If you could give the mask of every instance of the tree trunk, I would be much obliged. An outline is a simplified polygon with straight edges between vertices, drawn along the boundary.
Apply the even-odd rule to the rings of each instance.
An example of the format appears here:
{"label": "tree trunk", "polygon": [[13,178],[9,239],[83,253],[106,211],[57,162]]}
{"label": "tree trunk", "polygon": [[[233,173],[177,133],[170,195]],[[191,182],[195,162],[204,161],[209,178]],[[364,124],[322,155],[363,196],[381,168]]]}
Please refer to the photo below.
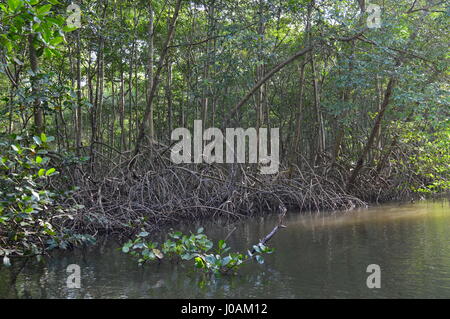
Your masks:
{"label": "tree trunk", "polygon": [[304,109],[303,111],[304,79],[304,73],[306,64],[302,60],[298,68],[299,70],[299,89],[298,104],[296,116],[296,126],[293,144],[293,147],[291,148],[290,161],[292,165],[296,162],[296,155],[300,150],[301,141],[302,137],[301,135],[303,119],[303,115]]}
{"label": "tree trunk", "polygon": [[77,57],[76,71],[77,93],[76,91],[77,97],[77,105],[75,113],[75,134],[77,155],[79,156],[81,151],[82,143],[82,109],[81,102],[82,104],[81,85],[81,49],[80,30],[77,30],[76,33]]}
{"label": "tree trunk", "polygon": [[168,58],[167,65],[167,70],[166,89],[166,93],[168,117],[168,140],[170,140],[171,134],[173,127],[173,110],[172,89],[172,63],[170,59],[171,58]]}
{"label": "tree trunk", "polygon": [[393,76],[391,76],[388,83],[384,96],[383,102],[380,110],[376,118],[374,126],[367,142],[361,154],[353,171],[348,180],[347,185],[347,191],[349,191],[353,188],[355,180],[358,176],[360,171],[364,165],[364,161],[369,151],[372,147],[381,125],[381,122],[388,105],[389,105],[391,95],[396,81]]}
{"label": "tree trunk", "polygon": [[120,132],[120,143],[119,150],[121,151],[125,150],[126,146],[125,131],[124,119],[125,121],[125,101],[124,74],[123,64],[121,61],[120,66],[120,86],[119,107],[119,122],[121,131]]}
{"label": "tree trunk", "polygon": [[144,119],[148,122],[144,125],[148,126],[148,136],[150,143],[156,140],[156,134],[155,136],[153,117],[154,117],[153,112],[154,114],[153,105],[150,99],[150,92],[152,91],[153,73],[153,67],[154,61],[153,57],[154,53],[153,54],[154,48],[154,28],[153,30],[154,19],[152,1],[149,1],[149,13],[148,36],[148,53],[147,76],[147,95],[146,99],[147,103],[147,108],[149,111],[149,115],[147,119]]}
{"label": "tree trunk", "polygon": [[[144,114],[142,123],[141,123],[138,136],[136,141],[136,145],[134,151],[134,155],[137,155],[139,153],[141,145],[147,132],[148,128],[149,119],[151,115],[151,111],[153,106],[153,102],[159,82],[160,74],[164,64],[169,48],[171,42],[174,35],[176,22],[177,20],[179,11],[181,6],[182,0],[177,0],[173,16],[170,23],[169,28],[169,32],[163,47],[155,74],[153,78],[146,109]],[[133,163],[129,166],[132,167]]]}
{"label": "tree trunk", "polygon": [[316,119],[315,127],[316,125],[316,131],[315,129],[317,139],[316,143],[317,147],[317,152],[315,156],[316,159],[315,162],[320,161],[321,156],[325,149],[325,133],[323,120],[320,103],[320,92],[316,69],[315,59],[312,53],[311,56],[311,66],[313,78],[314,100],[314,107]]}
{"label": "tree trunk", "polygon": [[44,115],[41,106],[40,98],[38,96],[40,92],[39,91],[38,84],[36,80],[38,69],[38,63],[36,51],[34,44],[34,40],[35,34],[29,34],[28,37],[29,53],[29,57],[31,68],[33,75],[31,81],[32,89],[32,93],[34,97],[33,107],[34,121],[34,129],[36,134],[39,135],[44,132]]}

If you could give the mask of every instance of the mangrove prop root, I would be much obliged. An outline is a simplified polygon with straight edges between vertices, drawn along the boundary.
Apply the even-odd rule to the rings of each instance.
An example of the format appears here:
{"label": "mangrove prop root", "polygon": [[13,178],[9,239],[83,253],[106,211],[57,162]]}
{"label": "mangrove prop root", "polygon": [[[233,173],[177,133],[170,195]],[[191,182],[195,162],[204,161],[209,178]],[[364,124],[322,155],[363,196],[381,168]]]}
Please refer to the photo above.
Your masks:
{"label": "mangrove prop root", "polygon": [[[149,230],[158,230],[162,225],[177,223],[183,220],[198,220],[205,217],[212,218],[220,216],[235,219],[271,211],[277,211],[280,207],[299,210],[345,210],[366,206],[365,202],[346,192],[342,186],[341,179],[321,176],[305,164],[301,169],[295,166],[289,179],[281,172],[274,175],[262,175],[258,173],[258,167],[245,167],[241,164],[186,164],[174,165],[165,154],[167,147],[158,145],[159,149],[153,149],[133,157],[135,164],[132,171],[128,168],[127,154],[120,154],[108,162],[104,161],[89,175],[83,174],[80,168],[67,169],[66,175],[79,189],[73,197],[72,201],[83,206],[65,226],[89,232],[105,231],[110,232],[117,231],[121,233],[132,232],[143,227]],[[282,225],[281,221],[274,231],[266,237],[265,241],[269,240]]]}

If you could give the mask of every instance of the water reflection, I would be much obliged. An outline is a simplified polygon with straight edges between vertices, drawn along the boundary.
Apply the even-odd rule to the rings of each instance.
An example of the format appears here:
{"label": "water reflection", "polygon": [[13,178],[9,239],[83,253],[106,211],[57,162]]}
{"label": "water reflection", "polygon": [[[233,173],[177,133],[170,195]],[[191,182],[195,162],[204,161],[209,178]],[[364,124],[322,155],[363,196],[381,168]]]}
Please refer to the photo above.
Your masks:
{"label": "water reflection", "polygon": [[[288,227],[277,234],[270,245],[277,250],[274,254],[267,257],[265,265],[247,264],[238,275],[216,278],[203,275],[195,271],[191,264],[178,264],[162,263],[139,267],[133,259],[117,250],[120,244],[110,240],[100,242],[96,247],[68,252],[57,252],[41,262],[23,260],[15,262],[12,268],[0,267],[0,297],[5,298],[261,298],[324,298],[421,297],[450,298],[450,202],[423,202],[418,204],[398,205],[389,205],[347,212],[299,214],[292,212],[287,215],[286,223]],[[269,232],[276,222],[276,216],[257,217],[230,225],[221,220],[205,225],[206,233],[214,239],[224,238],[234,226],[238,228],[230,235],[229,243],[234,249],[245,250]],[[79,264],[82,272],[81,289],[70,289],[66,287],[67,274],[66,267],[70,264]],[[366,285],[368,264],[377,264],[381,266],[381,289],[368,289]]]}

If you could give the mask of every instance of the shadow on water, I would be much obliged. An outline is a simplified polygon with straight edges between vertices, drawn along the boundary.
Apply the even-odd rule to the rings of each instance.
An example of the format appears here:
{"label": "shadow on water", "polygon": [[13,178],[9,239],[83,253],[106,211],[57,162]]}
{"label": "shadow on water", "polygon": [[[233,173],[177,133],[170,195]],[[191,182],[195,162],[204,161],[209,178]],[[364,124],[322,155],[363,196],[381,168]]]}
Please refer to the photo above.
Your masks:
{"label": "shadow on water", "polygon": [[[189,262],[184,264],[156,263],[139,267],[134,259],[119,250],[120,244],[110,239],[101,240],[96,246],[72,251],[58,251],[42,261],[30,260],[16,260],[11,268],[0,267],[0,298],[355,298],[384,298],[388,297],[423,298],[450,298],[450,205],[448,201],[411,204],[393,204],[345,212],[312,213],[300,214],[291,211],[286,217],[287,228],[279,232],[269,245],[275,248],[275,253],[267,257],[265,265],[250,264],[243,267],[238,275],[216,278],[197,273]],[[244,251],[269,232],[276,223],[277,216],[255,217],[232,224],[220,220],[204,224],[207,235],[216,240],[224,238],[236,226],[228,241],[233,249]],[[81,268],[81,289],[67,288],[66,282],[68,274],[65,270],[69,264],[78,264]],[[378,264],[381,268],[381,289],[369,289],[365,283],[369,274],[366,270],[369,264]],[[194,226],[181,226],[182,230],[194,229]]]}

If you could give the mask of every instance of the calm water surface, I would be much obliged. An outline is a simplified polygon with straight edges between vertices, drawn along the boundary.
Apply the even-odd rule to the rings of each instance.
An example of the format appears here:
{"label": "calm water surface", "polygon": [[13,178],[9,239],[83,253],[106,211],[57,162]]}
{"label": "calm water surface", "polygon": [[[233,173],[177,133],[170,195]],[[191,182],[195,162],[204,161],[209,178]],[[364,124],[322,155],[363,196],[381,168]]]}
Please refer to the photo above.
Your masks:
{"label": "calm water surface", "polygon": [[[264,265],[246,264],[236,276],[217,278],[206,277],[193,270],[192,264],[151,264],[141,267],[129,256],[122,253],[117,249],[121,244],[112,240],[101,241],[94,247],[67,252],[57,252],[42,262],[28,261],[24,266],[22,261],[15,261],[13,267],[7,268],[0,266],[0,298],[261,298],[450,298],[450,203],[445,201],[408,204],[393,204],[346,212],[311,213],[301,214],[290,212],[286,217],[287,228],[280,231],[272,240],[270,246],[276,249],[275,253],[267,257]],[[215,239],[224,238],[230,230],[236,227],[229,240],[231,247],[237,250],[245,250],[267,234],[276,224],[277,216],[257,217],[237,222],[231,225],[220,221],[204,224],[206,234]],[[369,264],[378,264],[381,268],[381,289],[368,289],[366,285],[367,274],[366,269]],[[81,289],[67,289],[66,284],[68,264],[78,264],[81,268]]]}

